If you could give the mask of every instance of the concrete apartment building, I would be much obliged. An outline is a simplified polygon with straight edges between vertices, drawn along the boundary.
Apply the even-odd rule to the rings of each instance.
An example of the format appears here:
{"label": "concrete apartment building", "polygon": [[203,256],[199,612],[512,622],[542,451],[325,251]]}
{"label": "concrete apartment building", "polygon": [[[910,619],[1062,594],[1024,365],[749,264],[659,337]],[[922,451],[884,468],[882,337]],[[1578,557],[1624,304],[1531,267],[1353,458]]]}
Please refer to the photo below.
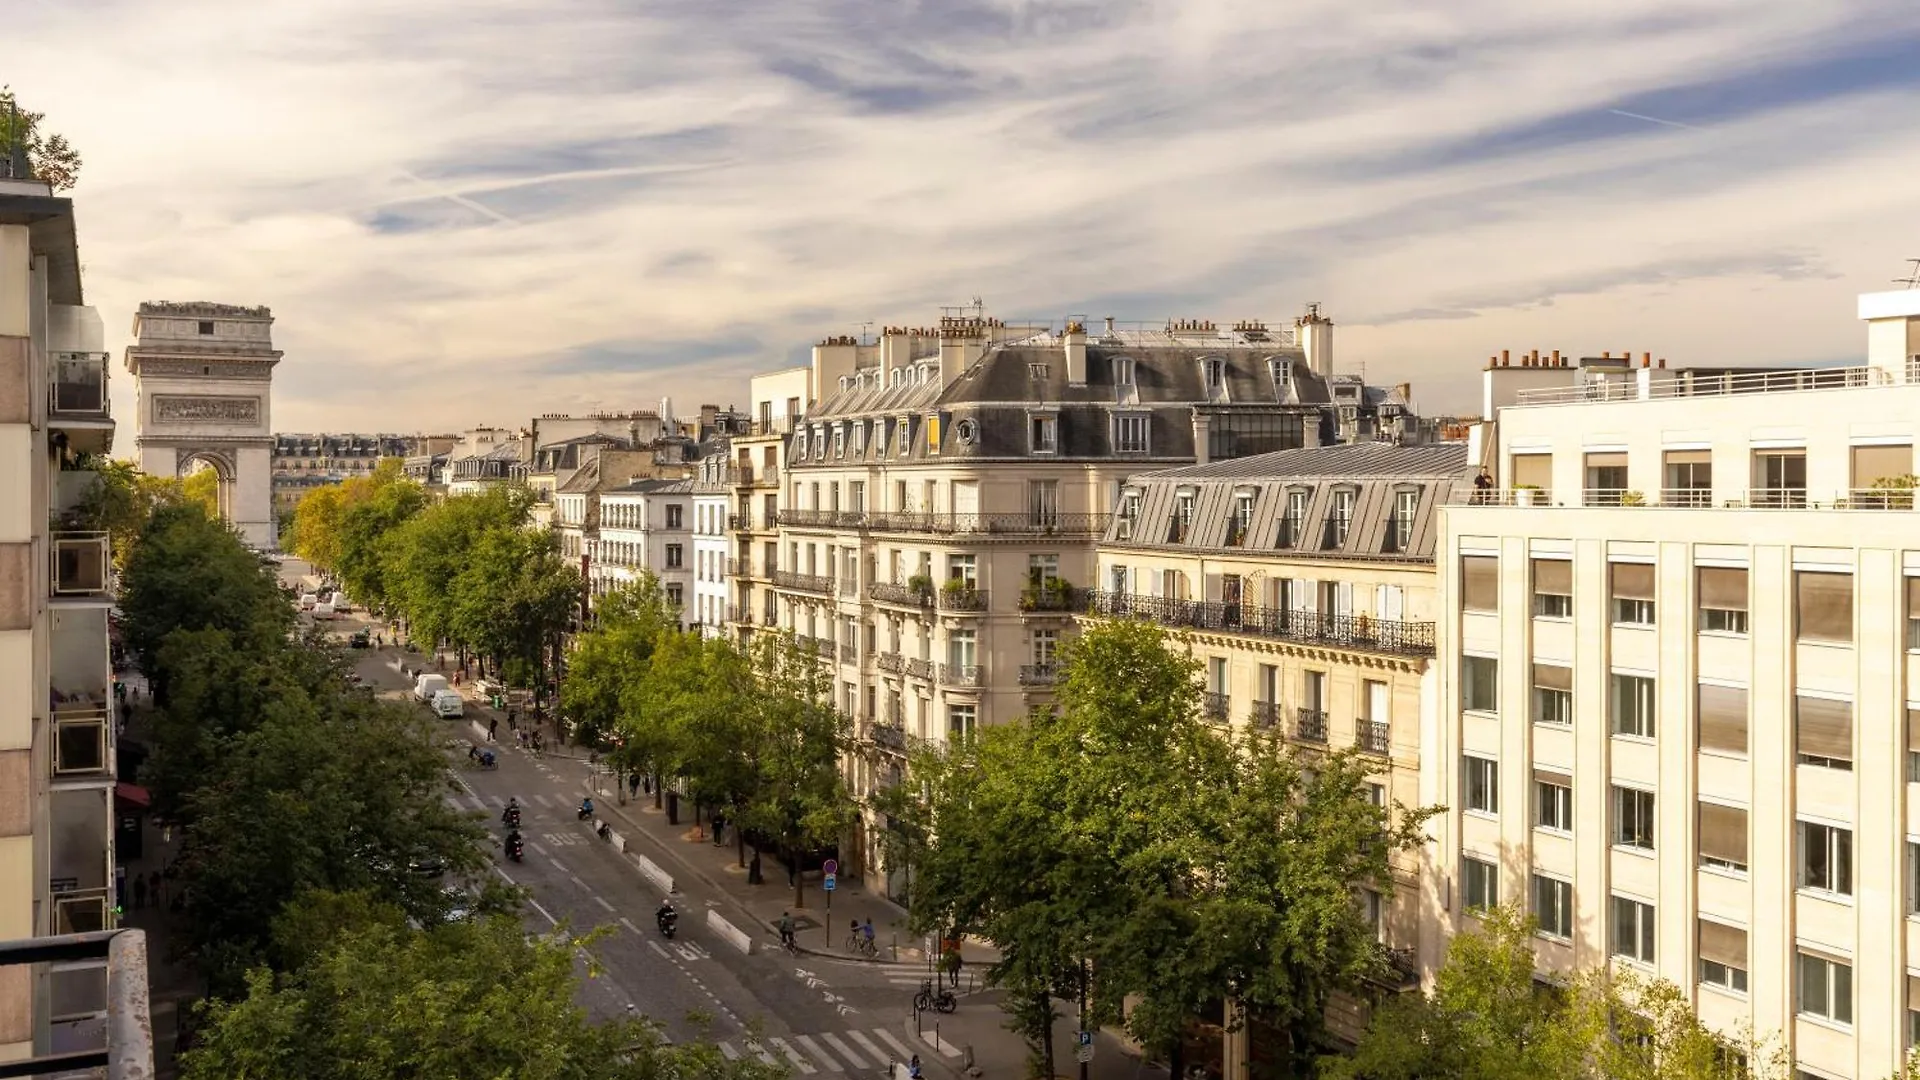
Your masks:
{"label": "concrete apartment building", "polygon": [[[1222,726],[1277,731],[1304,751],[1357,747],[1377,761],[1375,799],[1382,804],[1421,805],[1422,738],[1436,724],[1435,622],[1440,603],[1434,565],[1439,507],[1469,476],[1466,445],[1361,443],[1283,451],[1141,474],[1122,485],[1119,511],[1097,546],[1097,592],[1068,599],[1091,617],[1141,617],[1165,627],[1203,666],[1206,714]],[[1363,904],[1393,957],[1398,989],[1419,984],[1421,854],[1397,856],[1395,895],[1363,894]],[[1035,627],[1031,660],[1020,669],[1022,684],[1046,683],[1054,678],[1052,632]]]}
{"label": "concrete apartment building", "polygon": [[732,552],[725,570],[730,601],[727,619],[738,642],[744,644],[757,629],[779,626],[777,598],[772,588],[772,572],[779,567],[779,527],[776,518],[787,441],[812,397],[813,368],[802,366],[753,376],[750,381],[750,428],[731,437],[728,454],[732,462],[733,502],[726,526],[732,536]]}
{"label": "concrete apartment building", "polygon": [[590,595],[597,596],[636,580],[649,571],[656,575],[669,601],[685,613],[693,582],[692,533],[694,482],[688,479],[641,479],[600,492],[597,530],[588,541],[586,572]]}
{"label": "concrete apartment building", "polygon": [[[108,538],[73,515],[97,477],[90,464],[112,451],[115,429],[108,398],[108,361],[101,318],[84,301],[72,203],[34,180],[0,179],[0,941],[113,927],[118,752],[113,711],[109,618],[112,584]],[[0,967],[0,1061],[82,1048],[99,1021],[59,1019],[97,1015],[106,1005],[98,964]]]}
{"label": "concrete apartment building", "polygon": [[1443,802],[1427,903],[1438,932],[1423,941],[1429,965],[1476,905],[1519,901],[1539,918],[1538,965],[1547,974],[1610,965],[1658,975],[1684,988],[1705,1022],[1723,1032],[1780,1033],[1803,1076],[1839,1079],[1887,1076],[1920,1040],[1920,550],[1912,488],[1920,420],[1920,289],[1860,297],[1869,345],[1861,366],[1737,372],[1670,369],[1608,357],[1582,361],[1532,358],[1487,370],[1487,397],[1507,399],[1480,440],[1503,488],[1443,509],[1438,557],[1446,605],[1438,624],[1441,722],[1432,734],[1427,802]]}

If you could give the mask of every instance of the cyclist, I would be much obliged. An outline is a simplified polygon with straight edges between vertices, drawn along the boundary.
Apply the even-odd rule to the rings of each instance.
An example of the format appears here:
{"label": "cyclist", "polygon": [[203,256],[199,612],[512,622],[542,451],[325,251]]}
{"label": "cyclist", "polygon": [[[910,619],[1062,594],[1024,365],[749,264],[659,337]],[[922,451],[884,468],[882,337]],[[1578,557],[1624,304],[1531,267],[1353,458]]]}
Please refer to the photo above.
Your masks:
{"label": "cyclist", "polygon": [[784,946],[791,948],[795,947],[794,934],[794,922],[789,912],[783,911],[778,927],[781,941]]}
{"label": "cyclist", "polygon": [[875,932],[870,916],[864,920],[860,928],[865,950],[870,955],[876,952]]}

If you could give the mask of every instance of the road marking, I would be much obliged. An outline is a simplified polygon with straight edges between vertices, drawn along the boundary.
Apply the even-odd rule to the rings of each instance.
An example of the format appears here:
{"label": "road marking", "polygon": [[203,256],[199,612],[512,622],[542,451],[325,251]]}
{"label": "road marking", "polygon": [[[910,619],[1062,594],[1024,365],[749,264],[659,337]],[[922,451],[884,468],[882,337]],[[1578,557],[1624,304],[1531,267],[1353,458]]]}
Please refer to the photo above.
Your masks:
{"label": "road marking", "polygon": [[[855,1068],[867,1068],[866,1062],[835,1035],[831,1033],[822,1033],[819,1038],[844,1056]],[[848,1032],[849,1036],[861,1041],[864,1046],[872,1047],[862,1039],[854,1032]],[[884,1056],[875,1052],[876,1059]]]}
{"label": "road marking", "polygon": [[570,879],[579,887],[584,890],[588,887],[585,884],[577,875],[569,874]]}
{"label": "road marking", "polygon": [[449,772],[449,774],[460,787],[466,791],[470,795],[476,794],[469,784],[461,777],[457,774]]}
{"label": "road marking", "polygon": [[918,986],[923,980],[917,977],[889,977],[887,981],[892,984],[896,985],[911,986]]}
{"label": "road marking", "polygon": [[543,856],[547,855],[547,851],[540,846],[538,842],[528,841],[529,846],[538,854]]}
{"label": "road marking", "polygon": [[[649,939],[647,943],[651,949],[663,958],[671,961],[672,958],[665,948],[661,946],[659,942]],[[628,927],[631,928],[631,923]]]}
{"label": "road marking", "polygon": [[595,893],[592,898],[598,903],[607,911],[611,913],[616,910],[613,905]]}
{"label": "road marking", "polygon": [[550,808],[554,808],[554,804],[550,802],[547,796],[542,794],[535,794],[529,797],[531,800],[536,802],[543,807]]}
{"label": "road marking", "polygon": [[748,1042],[748,1049],[765,1064],[771,1067],[778,1067],[778,1062],[766,1048],[758,1043]]}
{"label": "road marking", "polygon": [[729,1042],[721,1042],[717,1045],[726,1059],[730,1061],[740,1060],[740,1053]]}
{"label": "road marking", "polygon": [[844,1071],[844,1066],[831,1054],[822,1049],[810,1036],[795,1036],[794,1041],[805,1049],[831,1071]]}
{"label": "road marking", "polygon": [[549,921],[550,925],[557,926],[557,919],[536,901],[529,897],[528,902],[531,906]]}
{"label": "road marking", "polygon": [[875,1035],[884,1041],[899,1054],[899,1061],[905,1061],[914,1056],[914,1053],[885,1029],[873,1029]]}
{"label": "road marking", "polygon": [[950,1040],[945,1039],[939,1035],[937,1029],[930,1031],[922,1031],[917,1033],[921,1041],[931,1046],[943,1055],[951,1058],[961,1056],[961,1051],[952,1045]]}
{"label": "road marking", "polygon": [[888,1055],[862,1033],[855,1030],[850,1030],[846,1033],[850,1039],[857,1043],[865,1050],[875,1058],[876,1063],[887,1060]]}
{"label": "road marking", "polygon": [[619,922],[628,929],[637,935],[641,933],[635,925],[626,917],[620,917]]}
{"label": "road marking", "polygon": [[770,1044],[777,1049],[803,1074],[812,1074],[820,1071],[809,1060],[797,1051],[782,1038],[774,1038],[769,1040]]}
{"label": "road marking", "polygon": [[552,860],[552,865],[558,872],[565,873],[569,873],[569,871],[561,864],[556,860]]}

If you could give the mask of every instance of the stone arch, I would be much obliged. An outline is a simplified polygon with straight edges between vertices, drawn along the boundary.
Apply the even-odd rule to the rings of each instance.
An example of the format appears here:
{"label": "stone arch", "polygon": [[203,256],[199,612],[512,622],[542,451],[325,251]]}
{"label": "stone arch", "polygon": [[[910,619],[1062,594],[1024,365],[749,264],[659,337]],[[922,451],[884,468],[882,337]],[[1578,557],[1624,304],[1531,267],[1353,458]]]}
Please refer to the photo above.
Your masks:
{"label": "stone arch", "polygon": [[230,526],[235,525],[234,512],[235,485],[239,474],[239,465],[229,451],[213,448],[182,447],[176,450],[175,476],[183,481],[203,464],[216,474],[217,509],[221,520]]}

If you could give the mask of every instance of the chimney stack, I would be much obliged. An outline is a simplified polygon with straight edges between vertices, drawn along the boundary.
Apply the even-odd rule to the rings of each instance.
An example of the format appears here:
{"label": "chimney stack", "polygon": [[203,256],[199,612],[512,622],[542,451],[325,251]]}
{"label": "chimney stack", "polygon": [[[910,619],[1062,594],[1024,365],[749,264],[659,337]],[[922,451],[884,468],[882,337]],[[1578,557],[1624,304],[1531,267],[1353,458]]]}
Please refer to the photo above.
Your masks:
{"label": "chimney stack", "polygon": [[1320,313],[1320,304],[1313,303],[1308,305],[1305,313],[1296,318],[1296,340],[1302,349],[1309,369],[1317,375],[1324,377],[1332,375],[1333,351],[1333,322]]}
{"label": "chimney stack", "polygon": [[1086,354],[1087,340],[1084,325],[1076,321],[1068,321],[1063,338],[1067,376],[1067,381],[1070,386],[1085,386],[1087,381]]}
{"label": "chimney stack", "polygon": [[1510,366],[1510,350],[1502,349],[1500,356],[1500,366],[1505,367]]}
{"label": "chimney stack", "polygon": [[1115,332],[1115,317],[1108,315],[1105,319],[1105,332],[1108,337],[1112,337]]}

